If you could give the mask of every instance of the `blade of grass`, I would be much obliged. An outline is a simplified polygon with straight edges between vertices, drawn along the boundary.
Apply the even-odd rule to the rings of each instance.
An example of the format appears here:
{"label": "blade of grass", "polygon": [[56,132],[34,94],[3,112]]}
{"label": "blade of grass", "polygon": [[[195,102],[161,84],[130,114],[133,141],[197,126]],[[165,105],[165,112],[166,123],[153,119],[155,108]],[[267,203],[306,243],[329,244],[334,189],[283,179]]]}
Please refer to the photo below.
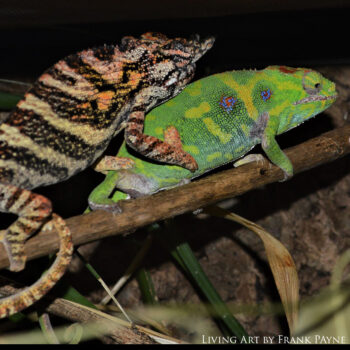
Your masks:
{"label": "blade of grass", "polygon": [[64,333],[64,337],[65,341],[69,344],[79,344],[82,339],[84,331],[84,327],[80,324],[78,323],[74,323],[69,326],[66,329]]}
{"label": "blade of grass", "polygon": [[209,302],[213,310],[215,315],[222,325],[224,325],[223,330],[228,335],[234,335],[240,340],[244,337],[248,337],[248,335],[242,326],[238,321],[231,313],[227,306],[223,301],[218,293],[211,283],[200,265],[188,243],[184,241],[180,235],[180,233],[176,228],[174,221],[167,220],[166,224],[166,228],[160,236],[169,248],[171,253],[174,258],[191,278],[192,279]]}
{"label": "blade of grass", "polygon": [[[144,241],[141,248],[137,253],[131,262],[127,269],[123,275],[112,288],[111,290],[111,294],[114,295],[119,291],[122,286],[126,283],[131,276],[137,269],[140,265],[149,249],[151,245],[153,238],[152,234],[149,234]],[[109,294],[102,299],[101,303],[102,305],[106,305],[110,300],[111,298]]]}
{"label": "blade of grass", "polygon": [[88,263],[82,255],[76,250],[76,255],[83,261],[85,266],[88,270],[96,279],[102,286],[104,289],[106,291],[113,301],[118,307],[125,317],[130,323],[133,323],[123,308],[114,296],[107,285],[98,273],[93,267],[92,265]]}
{"label": "blade of grass", "polygon": [[[97,309],[95,305],[92,303],[76,289],[67,283],[66,283],[64,279],[61,279],[55,287],[56,293],[62,297],[62,298],[79,304],[84,305],[88,307]],[[54,259],[55,261],[56,256],[55,254],[51,254],[47,257],[48,259],[48,266],[53,263]]]}
{"label": "blade of grass", "polygon": [[136,278],[140,288],[142,296],[143,302],[146,304],[152,305],[157,304],[158,300],[157,296],[155,292],[154,285],[151,277],[148,271],[144,268],[140,268],[137,272],[136,274]]}
{"label": "blade of grass", "polygon": [[[143,301],[147,305],[157,305],[159,304],[157,295],[156,294],[153,282],[150,274],[148,270],[144,268],[140,268],[136,274],[136,279],[139,285]],[[159,323],[152,318],[147,317],[142,313],[138,315],[138,319],[143,323],[149,324],[151,326],[155,329],[167,335],[171,335],[171,333],[166,327],[164,322]]]}
{"label": "blade of grass", "polygon": [[283,305],[291,334],[293,334],[298,317],[299,295],[299,281],[295,265],[293,260],[287,249],[276,239],[260,226],[246,219],[217,206],[211,206],[204,209],[205,212],[212,215],[228,219],[239,223],[255,233],[263,242],[270,267],[273,274],[275,283]]}
{"label": "blade of grass", "polygon": [[4,92],[0,92],[0,109],[7,110],[9,110],[15,107],[18,102],[20,101],[23,96],[9,93]]}
{"label": "blade of grass", "polygon": [[49,344],[60,344],[60,343],[52,327],[48,313],[43,313],[43,314],[39,316],[38,321],[39,319],[39,324],[41,328],[43,334],[45,338]]}
{"label": "blade of grass", "polygon": [[301,306],[299,318],[295,333],[298,336],[309,337],[312,343],[323,343],[327,337],[335,343],[349,344],[350,340],[350,275],[343,276],[347,266],[350,262],[350,250],[346,250],[338,259],[332,273],[329,286],[324,288],[316,295],[303,302]]}
{"label": "blade of grass", "polygon": [[97,309],[96,306],[87,299],[79,292],[73,287],[72,286],[68,286],[66,289],[65,293],[63,294],[62,298],[88,307]]}

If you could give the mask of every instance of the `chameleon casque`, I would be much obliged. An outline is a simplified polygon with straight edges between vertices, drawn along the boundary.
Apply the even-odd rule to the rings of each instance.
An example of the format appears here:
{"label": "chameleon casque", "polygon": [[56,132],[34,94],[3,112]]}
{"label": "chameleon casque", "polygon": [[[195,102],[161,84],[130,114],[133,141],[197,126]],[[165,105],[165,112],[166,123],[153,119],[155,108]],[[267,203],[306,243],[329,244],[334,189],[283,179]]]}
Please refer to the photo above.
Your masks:
{"label": "chameleon casque", "polygon": [[[198,169],[193,173],[181,167],[172,165],[161,165],[141,157],[127,147],[124,142],[118,153],[118,157],[127,157],[131,161],[128,168],[121,164],[120,170],[108,172],[105,180],[90,195],[89,202],[91,209],[102,209],[119,212],[118,200],[130,197],[134,198],[159,191],[163,189],[180,185],[214,168],[242,157],[257,144],[261,143],[263,149],[269,159],[284,171],[286,180],[294,174],[292,164],[275,140],[276,136],[295,127],[326,109],[335,101],[337,94],[333,83],[314,70],[302,68],[293,68],[282,66],[270,66],[261,71],[250,70],[225,72],[207,77],[190,84],[177,97],[154,109],[146,117],[145,132],[156,137],[163,138],[166,142],[183,149],[194,157],[198,164]],[[237,162],[239,165],[256,158],[251,155]],[[119,190],[109,198],[115,187]]]}
{"label": "chameleon casque", "polygon": [[[24,244],[27,238],[39,229],[51,214],[51,202],[44,197],[33,193],[31,189],[41,186],[53,184],[67,179],[94,163],[102,154],[113,136],[125,128],[125,140],[134,149],[146,156],[159,161],[177,164],[193,171],[197,168],[196,161],[180,148],[143,133],[143,123],[145,114],[148,110],[178,94],[193,77],[196,61],[212,47],[214,41],[212,37],[202,40],[197,35],[188,40],[180,38],[170,39],[161,34],[145,33],[140,38],[124,37],[119,45],[106,46],[85,50],[62,59],[42,74],[0,127],[0,211],[17,214],[18,218],[7,229],[0,231],[0,240],[5,247],[10,261],[10,270],[18,271],[24,268],[25,263]],[[34,284],[16,295],[0,300],[0,317],[5,317],[31,305],[50,289],[62,275],[70,261],[72,250],[70,231],[61,218],[54,214],[52,222],[61,237],[60,250],[55,262],[47,273]]]}

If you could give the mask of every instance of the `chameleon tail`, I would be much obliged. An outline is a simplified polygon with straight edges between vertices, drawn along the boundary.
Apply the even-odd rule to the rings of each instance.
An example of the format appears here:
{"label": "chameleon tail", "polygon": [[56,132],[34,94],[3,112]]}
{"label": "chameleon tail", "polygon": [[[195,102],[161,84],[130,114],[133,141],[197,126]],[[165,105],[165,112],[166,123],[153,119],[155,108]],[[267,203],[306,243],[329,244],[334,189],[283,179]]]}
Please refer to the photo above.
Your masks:
{"label": "chameleon tail", "polygon": [[48,292],[56,283],[60,279],[64,273],[71,260],[73,252],[73,245],[71,233],[69,229],[62,218],[55,214],[52,214],[52,221],[59,235],[60,241],[60,248],[56,259],[53,264],[38,281],[14,295],[4,298],[0,300],[0,318],[7,317],[24,309],[30,306]]}

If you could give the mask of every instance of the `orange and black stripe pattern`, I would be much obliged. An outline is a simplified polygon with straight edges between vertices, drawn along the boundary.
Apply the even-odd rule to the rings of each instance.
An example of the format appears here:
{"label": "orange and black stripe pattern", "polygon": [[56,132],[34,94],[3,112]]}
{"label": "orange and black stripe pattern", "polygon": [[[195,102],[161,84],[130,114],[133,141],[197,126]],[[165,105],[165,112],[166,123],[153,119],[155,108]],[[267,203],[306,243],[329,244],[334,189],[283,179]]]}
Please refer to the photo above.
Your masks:
{"label": "orange and black stripe pattern", "polygon": [[[179,38],[169,39],[159,34],[146,33],[138,39],[131,37],[124,37],[120,46],[106,46],[85,50],[67,57],[48,69],[34,84],[19,103],[6,122],[0,126],[0,169],[6,172],[7,177],[1,178],[10,183],[28,188],[55,183],[66,179],[90,165],[99,157],[106,148],[112,137],[128,123],[128,116],[135,111],[145,112],[156,105],[178,94],[193,76],[195,63],[212,45],[212,38],[201,41],[197,38],[187,40]],[[22,176],[27,171],[29,178]]]}
{"label": "orange and black stripe pattern", "polygon": [[[120,46],[106,46],[85,50],[62,59],[41,75],[0,128],[0,211],[19,215],[17,220],[5,230],[0,231],[0,241],[5,247],[9,257],[11,270],[16,271],[23,269],[25,264],[24,243],[32,234],[40,228],[51,213],[51,202],[46,198],[29,191],[38,186],[52,184],[66,179],[90,165],[103,153],[112,137],[128,124],[128,118],[134,113],[142,113],[140,120],[144,121],[144,115],[149,109],[178,94],[192,78],[196,62],[213,44],[213,38],[200,41],[198,37],[188,40],[179,38],[169,39],[162,34],[145,33],[140,38],[124,37]],[[42,278],[20,293],[0,301],[0,318],[15,313],[32,304],[48,291],[63,274],[70,261],[73,248],[70,231],[62,219],[54,214],[52,222],[55,226],[61,241],[59,254],[54,264]],[[139,124],[135,135],[132,122],[128,127],[131,143],[142,144],[138,139],[143,135]]]}

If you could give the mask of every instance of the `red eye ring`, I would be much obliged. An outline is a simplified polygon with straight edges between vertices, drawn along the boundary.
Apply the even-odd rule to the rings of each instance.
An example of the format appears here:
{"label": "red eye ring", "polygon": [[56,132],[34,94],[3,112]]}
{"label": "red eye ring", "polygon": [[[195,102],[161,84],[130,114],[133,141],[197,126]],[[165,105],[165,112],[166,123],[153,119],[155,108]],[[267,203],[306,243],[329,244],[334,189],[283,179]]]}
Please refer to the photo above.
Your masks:
{"label": "red eye ring", "polygon": [[295,68],[284,66],[280,66],[279,69],[282,73],[291,74],[295,73],[298,70]]}

